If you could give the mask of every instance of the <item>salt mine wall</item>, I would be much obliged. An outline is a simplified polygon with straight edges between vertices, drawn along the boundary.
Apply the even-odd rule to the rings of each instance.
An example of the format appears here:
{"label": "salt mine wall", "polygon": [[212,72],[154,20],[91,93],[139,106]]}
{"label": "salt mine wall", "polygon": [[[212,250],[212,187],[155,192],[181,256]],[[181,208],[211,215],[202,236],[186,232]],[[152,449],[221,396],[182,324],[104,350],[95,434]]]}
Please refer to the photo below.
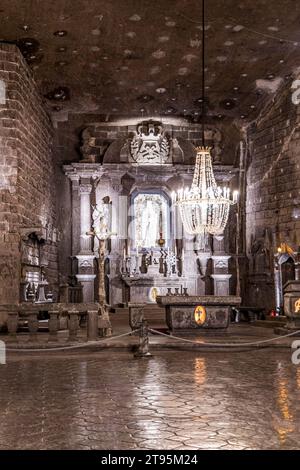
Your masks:
{"label": "salt mine wall", "polygon": [[[281,243],[285,243],[289,247],[295,251],[300,244],[300,106],[293,103],[293,90],[290,82],[281,88],[265,110],[261,114],[259,118],[248,130],[248,168],[246,176],[247,183],[246,200],[246,242],[249,264],[245,303],[253,305],[264,306],[268,309],[274,308],[275,304],[274,277],[274,255]],[[289,277],[289,266],[283,266],[283,281]]]}
{"label": "salt mine wall", "polygon": [[52,153],[53,141],[53,131],[51,121],[45,110],[31,73],[18,48],[10,44],[0,44],[0,304],[18,302],[20,294],[20,283],[29,276],[40,276],[42,264],[48,281],[57,289],[57,245],[58,233],[56,225],[55,204],[55,172]]}

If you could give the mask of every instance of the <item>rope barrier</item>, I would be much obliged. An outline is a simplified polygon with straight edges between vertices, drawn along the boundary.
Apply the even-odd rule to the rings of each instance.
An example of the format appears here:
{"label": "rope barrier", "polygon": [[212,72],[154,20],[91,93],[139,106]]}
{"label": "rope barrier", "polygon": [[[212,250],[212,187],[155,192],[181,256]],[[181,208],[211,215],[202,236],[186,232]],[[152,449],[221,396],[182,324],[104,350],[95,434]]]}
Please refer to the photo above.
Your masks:
{"label": "rope barrier", "polygon": [[140,330],[133,330],[133,331],[116,336],[113,336],[105,338],[101,340],[94,341],[90,341],[83,343],[75,345],[68,346],[64,346],[48,348],[6,348],[6,350],[12,352],[12,351],[17,352],[29,352],[50,351],[56,351],[63,350],[78,349],[93,345],[98,345],[106,341],[109,341],[113,339],[118,339],[123,337],[131,335]]}
{"label": "rope barrier", "polygon": [[[270,343],[281,339],[294,336],[300,334],[300,330],[295,331],[281,336],[275,337],[253,342],[224,343],[219,343],[205,342],[201,343],[197,341],[175,336],[171,336],[167,334],[151,328],[147,330],[153,333],[167,338],[172,340],[173,339],[186,343],[194,344],[200,346],[227,347],[236,347],[253,346],[257,346],[263,344]],[[8,348],[5,350],[12,352],[36,352],[70,350],[75,349],[79,349],[94,345],[98,345],[105,342],[117,339],[128,336],[130,336],[139,331],[139,328],[134,330],[120,335],[110,337],[95,341],[91,341],[79,344],[67,346],[67,345],[58,347],[46,348]]]}
{"label": "rope barrier", "polygon": [[170,335],[160,332],[160,331],[149,328],[149,331],[156,334],[166,337],[170,339],[175,339],[184,342],[186,342],[202,346],[226,347],[230,347],[253,346],[268,343],[280,339],[293,336],[297,334],[300,334],[300,330],[295,331],[284,335],[259,341],[253,342],[228,343],[210,343],[208,342],[202,343],[184,338],[177,337],[172,335],[171,337]]}

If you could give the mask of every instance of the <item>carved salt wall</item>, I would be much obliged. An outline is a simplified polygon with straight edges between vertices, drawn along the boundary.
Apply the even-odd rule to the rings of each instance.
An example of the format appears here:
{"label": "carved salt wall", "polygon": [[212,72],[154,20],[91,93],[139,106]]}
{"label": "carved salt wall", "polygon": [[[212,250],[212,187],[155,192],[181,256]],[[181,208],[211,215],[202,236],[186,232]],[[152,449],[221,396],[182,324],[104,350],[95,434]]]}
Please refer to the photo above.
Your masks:
{"label": "carved salt wall", "polygon": [[[80,150],[83,157],[83,161],[94,163],[103,161],[104,157],[106,163],[131,163],[144,161],[147,157],[147,165],[152,164],[171,163],[178,164],[183,163],[187,164],[192,162],[194,158],[193,146],[201,145],[202,139],[201,129],[199,125],[186,123],[181,125],[174,125],[150,120],[152,121],[142,121],[136,125],[118,125],[102,123],[94,123],[88,124],[81,134],[82,145]],[[213,126],[207,126],[205,134],[207,145],[212,147],[212,155],[215,163],[228,163],[224,161],[220,161],[224,137],[220,131]],[[146,147],[144,147],[142,137],[143,133],[149,137],[147,141]]]}
{"label": "carved salt wall", "polygon": [[55,196],[54,167],[52,157],[52,144],[53,132],[51,122],[44,108],[29,69],[18,49],[14,45],[0,44],[0,83],[5,84],[5,97],[0,100],[0,303],[18,302],[19,298],[21,276],[22,252],[24,261],[25,252],[28,247],[28,234],[35,233],[38,237],[43,239],[43,255],[46,260],[46,276],[53,286],[57,287],[57,240],[58,236],[55,218]]}
{"label": "carved salt wall", "polygon": [[275,304],[274,277],[274,256],[280,243],[286,242],[295,250],[300,244],[300,134],[299,130],[300,120],[300,107],[292,103],[292,94],[291,83],[288,83],[276,96],[257,121],[248,131],[248,142],[250,162],[247,174],[246,229],[247,252],[249,261],[248,280],[246,287],[246,302],[252,305],[264,306],[268,309],[274,308]]}

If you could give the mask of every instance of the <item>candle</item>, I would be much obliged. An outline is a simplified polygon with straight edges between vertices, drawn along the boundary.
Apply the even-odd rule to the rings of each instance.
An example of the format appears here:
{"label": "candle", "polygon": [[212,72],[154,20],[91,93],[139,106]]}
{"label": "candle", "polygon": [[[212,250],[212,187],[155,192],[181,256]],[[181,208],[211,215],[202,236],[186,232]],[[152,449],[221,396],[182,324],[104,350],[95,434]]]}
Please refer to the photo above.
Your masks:
{"label": "candle", "polygon": [[130,256],[130,241],[128,237],[127,242],[127,256]]}
{"label": "candle", "polygon": [[162,233],[162,223],[163,219],[162,214],[162,210],[160,210],[159,217],[159,231],[161,235]]}

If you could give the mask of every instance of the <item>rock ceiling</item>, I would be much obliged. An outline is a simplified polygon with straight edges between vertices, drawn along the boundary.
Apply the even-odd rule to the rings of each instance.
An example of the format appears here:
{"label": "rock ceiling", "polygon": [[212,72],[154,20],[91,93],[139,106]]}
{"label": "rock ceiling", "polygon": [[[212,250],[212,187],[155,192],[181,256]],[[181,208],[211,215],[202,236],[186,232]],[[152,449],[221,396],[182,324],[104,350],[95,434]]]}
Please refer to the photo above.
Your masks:
{"label": "rock ceiling", "polygon": [[[201,113],[201,0],[25,0],[0,0],[0,40],[17,44],[31,67],[37,82],[51,112],[58,115],[67,113],[102,114],[109,120],[115,117],[175,116],[197,121]],[[265,100],[284,80],[288,80],[300,64],[300,3],[294,0],[206,0],[206,78],[207,112],[211,120],[251,120],[256,116]]]}

